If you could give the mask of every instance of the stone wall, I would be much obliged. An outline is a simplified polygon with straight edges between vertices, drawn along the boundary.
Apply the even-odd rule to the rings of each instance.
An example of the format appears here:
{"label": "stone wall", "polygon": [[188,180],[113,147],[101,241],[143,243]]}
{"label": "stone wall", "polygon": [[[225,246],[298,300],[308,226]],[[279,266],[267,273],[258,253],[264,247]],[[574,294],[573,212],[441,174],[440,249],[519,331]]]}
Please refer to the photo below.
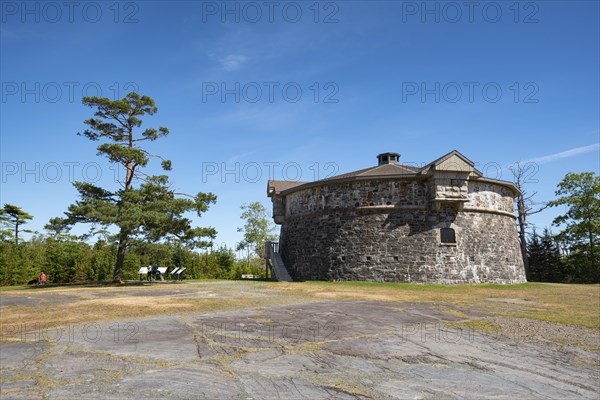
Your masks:
{"label": "stone wall", "polygon": [[427,207],[430,195],[427,180],[374,180],[372,181],[360,181],[319,186],[294,192],[286,196],[286,217],[302,215],[317,211],[340,209],[353,209],[357,207],[374,206],[414,206]]}
{"label": "stone wall", "polygon": [[[438,211],[431,207],[432,189],[427,179],[397,180],[360,181],[319,186],[292,193],[285,197],[286,217],[281,229],[280,248],[284,262],[295,280],[319,279],[451,283],[478,283],[482,282],[513,283],[525,281],[513,210],[513,195],[510,189],[491,183],[468,181],[468,201],[461,212],[454,204],[443,204]],[[456,233],[456,244],[440,244],[440,228],[453,228]]]}
{"label": "stone wall", "polygon": [[514,214],[514,200],[512,191],[508,188],[497,184],[487,182],[469,181],[469,191],[468,195],[469,201],[465,206],[465,207],[489,210],[503,211],[510,214]]}
{"label": "stone wall", "polygon": [[441,199],[459,199],[457,200],[467,199],[468,195],[468,190],[469,180],[468,182],[469,173],[447,172],[436,172],[431,180],[432,191],[431,196],[432,198]]}
{"label": "stone wall", "polygon": [[[285,201],[277,196],[274,201],[274,213],[279,213],[280,207],[285,207],[285,216],[296,216],[324,210],[347,209],[372,206],[393,206],[411,208],[428,208],[432,199],[440,197],[439,193],[443,189],[432,189],[433,185],[426,179],[411,179],[401,180],[388,180],[359,181],[318,186],[294,192],[286,196]],[[464,207],[480,210],[499,211],[512,214],[514,202],[513,195],[510,189],[500,185],[484,181],[469,181],[462,187],[457,189],[457,193],[469,200]],[[442,191],[450,194],[452,188],[446,187]],[[450,198],[449,194],[444,196]]]}

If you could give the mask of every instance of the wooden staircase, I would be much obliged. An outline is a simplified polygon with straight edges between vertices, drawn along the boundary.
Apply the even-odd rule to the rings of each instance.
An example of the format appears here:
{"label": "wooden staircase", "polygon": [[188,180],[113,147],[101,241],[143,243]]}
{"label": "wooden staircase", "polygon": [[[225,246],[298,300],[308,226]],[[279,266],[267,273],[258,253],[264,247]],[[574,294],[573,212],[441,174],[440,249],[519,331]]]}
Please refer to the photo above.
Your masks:
{"label": "wooden staircase", "polygon": [[267,242],[265,248],[266,246],[266,258],[267,266],[271,271],[271,275],[274,280],[281,282],[294,282],[287,270],[280,255],[279,250],[279,242]]}

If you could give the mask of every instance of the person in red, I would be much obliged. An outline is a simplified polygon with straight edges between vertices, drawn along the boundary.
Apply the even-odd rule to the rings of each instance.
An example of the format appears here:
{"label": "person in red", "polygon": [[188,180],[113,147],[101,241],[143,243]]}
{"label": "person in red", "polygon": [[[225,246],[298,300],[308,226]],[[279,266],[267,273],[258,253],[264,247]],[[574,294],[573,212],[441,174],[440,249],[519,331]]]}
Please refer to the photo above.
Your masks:
{"label": "person in red", "polygon": [[40,276],[39,277],[39,284],[46,284],[46,274],[45,276],[44,272],[41,272]]}

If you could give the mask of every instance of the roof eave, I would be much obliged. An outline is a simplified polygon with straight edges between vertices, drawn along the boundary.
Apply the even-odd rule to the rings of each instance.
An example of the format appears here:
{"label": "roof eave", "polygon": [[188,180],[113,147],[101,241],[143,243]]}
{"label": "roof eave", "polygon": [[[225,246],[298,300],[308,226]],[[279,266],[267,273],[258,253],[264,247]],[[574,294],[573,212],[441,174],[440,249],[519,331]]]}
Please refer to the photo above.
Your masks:
{"label": "roof eave", "polygon": [[415,173],[405,173],[407,174],[385,175],[358,176],[336,179],[320,180],[318,181],[310,182],[297,186],[284,190],[279,193],[282,195],[287,195],[296,191],[307,189],[313,187],[323,186],[333,184],[351,182],[366,180],[385,180],[403,178],[421,178]]}

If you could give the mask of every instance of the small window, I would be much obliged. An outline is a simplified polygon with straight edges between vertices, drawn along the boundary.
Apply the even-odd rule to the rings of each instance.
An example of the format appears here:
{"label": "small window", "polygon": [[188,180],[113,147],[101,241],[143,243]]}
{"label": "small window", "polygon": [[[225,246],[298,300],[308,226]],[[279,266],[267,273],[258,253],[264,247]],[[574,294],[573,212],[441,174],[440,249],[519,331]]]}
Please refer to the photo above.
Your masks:
{"label": "small window", "polygon": [[451,228],[441,228],[440,231],[441,243],[445,243],[452,244],[456,243],[456,241],[455,230]]}

